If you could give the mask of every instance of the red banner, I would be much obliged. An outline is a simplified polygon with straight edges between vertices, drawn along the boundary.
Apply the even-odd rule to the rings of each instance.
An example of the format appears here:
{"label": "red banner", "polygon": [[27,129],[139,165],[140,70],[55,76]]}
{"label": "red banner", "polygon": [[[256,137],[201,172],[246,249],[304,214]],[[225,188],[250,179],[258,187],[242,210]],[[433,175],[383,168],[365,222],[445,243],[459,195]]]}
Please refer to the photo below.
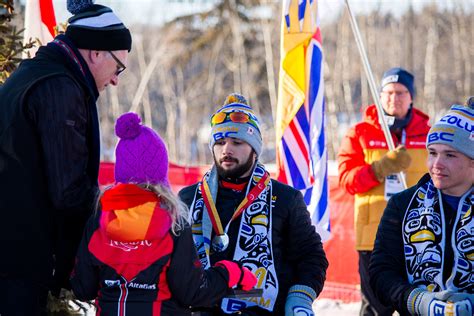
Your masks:
{"label": "red banner", "polygon": [[[351,302],[360,301],[358,265],[358,257],[355,248],[355,238],[353,226],[353,196],[348,194],[343,190],[338,187],[338,180],[336,176],[329,176],[329,201],[331,234],[331,238],[324,243],[324,246],[329,263],[329,267],[327,273],[327,277],[324,289],[320,296],[326,298],[339,299],[345,302]],[[204,173],[208,170],[209,166],[199,167],[184,167],[170,163],[169,170],[169,175],[170,183],[174,191],[177,192],[182,188],[200,181]],[[101,186],[111,185],[114,181],[114,163],[101,163],[99,177],[99,182]]]}

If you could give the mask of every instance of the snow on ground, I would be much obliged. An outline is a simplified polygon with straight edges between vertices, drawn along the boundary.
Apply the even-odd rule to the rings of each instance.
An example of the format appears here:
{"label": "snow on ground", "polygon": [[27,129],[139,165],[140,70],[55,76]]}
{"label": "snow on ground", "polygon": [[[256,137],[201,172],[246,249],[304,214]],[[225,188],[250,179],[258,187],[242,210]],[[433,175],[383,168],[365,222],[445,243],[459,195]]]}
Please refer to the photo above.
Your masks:
{"label": "snow on ground", "polygon": [[[328,299],[317,299],[313,305],[313,309],[316,316],[355,316],[359,315],[360,302],[350,303],[343,303],[340,301]],[[91,316],[95,315],[95,311],[91,308],[86,315]]]}
{"label": "snow on ground", "polygon": [[354,316],[359,315],[360,306],[360,302],[348,303],[342,303],[341,301],[321,298],[316,300],[313,305],[313,309],[316,316]]}

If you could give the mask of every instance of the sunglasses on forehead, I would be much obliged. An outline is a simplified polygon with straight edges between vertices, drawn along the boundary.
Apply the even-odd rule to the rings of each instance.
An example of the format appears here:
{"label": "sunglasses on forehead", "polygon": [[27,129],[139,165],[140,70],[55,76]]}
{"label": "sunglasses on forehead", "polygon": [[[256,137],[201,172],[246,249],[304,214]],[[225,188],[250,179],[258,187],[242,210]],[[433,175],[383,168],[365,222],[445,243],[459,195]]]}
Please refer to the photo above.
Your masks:
{"label": "sunglasses on forehead", "polygon": [[117,64],[117,69],[115,75],[118,76],[126,69],[126,67],[115,54],[110,51],[108,51]]}
{"label": "sunglasses on forehead", "polygon": [[229,121],[236,123],[250,123],[258,129],[258,125],[256,121],[251,118],[247,113],[241,112],[232,112],[228,113],[224,112],[219,112],[214,114],[211,118],[211,127],[224,122]]}

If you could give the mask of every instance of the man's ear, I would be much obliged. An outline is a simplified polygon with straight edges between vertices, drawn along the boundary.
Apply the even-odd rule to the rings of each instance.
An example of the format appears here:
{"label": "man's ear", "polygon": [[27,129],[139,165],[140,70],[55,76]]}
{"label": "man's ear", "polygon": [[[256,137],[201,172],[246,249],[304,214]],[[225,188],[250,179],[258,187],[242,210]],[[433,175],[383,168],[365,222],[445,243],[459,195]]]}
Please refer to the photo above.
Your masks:
{"label": "man's ear", "polygon": [[91,63],[96,64],[100,62],[100,61],[103,57],[103,51],[91,50],[90,50],[88,55],[91,62]]}

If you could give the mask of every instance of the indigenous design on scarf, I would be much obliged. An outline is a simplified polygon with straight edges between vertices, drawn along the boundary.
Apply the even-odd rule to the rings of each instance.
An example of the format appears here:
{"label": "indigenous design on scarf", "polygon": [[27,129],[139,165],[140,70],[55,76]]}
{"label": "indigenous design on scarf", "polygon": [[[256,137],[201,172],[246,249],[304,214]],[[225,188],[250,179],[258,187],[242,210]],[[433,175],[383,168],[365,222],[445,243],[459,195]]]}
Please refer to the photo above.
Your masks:
{"label": "indigenous design on scarf", "polygon": [[[233,258],[252,271],[258,279],[256,287],[263,289],[262,297],[244,300],[229,298],[223,299],[221,307],[224,312],[230,313],[257,305],[272,312],[278,293],[278,284],[273,257],[272,240],[272,189],[271,180],[266,187],[254,201],[245,209],[240,218],[240,226]],[[210,261],[209,257],[212,231],[212,224],[205,206],[201,190],[201,183],[198,183],[195,196],[190,208],[193,222],[192,227],[194,242],[201,262],[205,268],[210,268]],[[217,172],[215,166],[203,176],[208,184],[212,196],[215,202],[217,197],[218,183]],[[254,187],[267,171],[260,163],[256,165],[246,190],[246,195]]]}
{"label": "indigenous design on scarf", "polygon": [[[462,196],[457,210],[451,236],[446,236],[446,224],[442,202],[441,192],[435,188],[431,180],[419,188],[418,188],[408,206],[403,223],[402,230],[404,245],[405,260],[409,283],[428,287],[433,291],[450,290],[474,293],[474,248],[472,244],[474,237],[474,228],[472,208],[474,197],[472,190]],[[443,279],[443,271],[447,238],[449,238],[454,254],[454,263],[450,276],[444,284]]]}

